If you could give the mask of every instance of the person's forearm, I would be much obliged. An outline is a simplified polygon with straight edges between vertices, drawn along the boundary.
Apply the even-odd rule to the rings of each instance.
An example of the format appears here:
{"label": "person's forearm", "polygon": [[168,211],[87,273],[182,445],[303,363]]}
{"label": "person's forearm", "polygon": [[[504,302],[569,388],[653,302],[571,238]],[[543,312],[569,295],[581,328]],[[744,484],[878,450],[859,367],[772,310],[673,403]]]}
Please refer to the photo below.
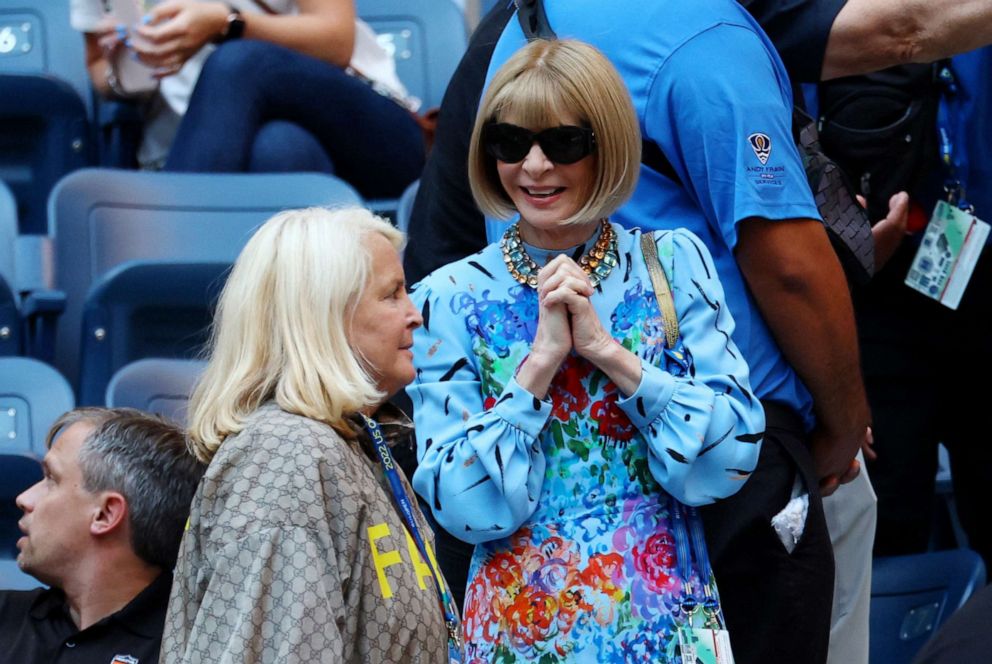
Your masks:
{"label": "person's forearm", "polygon": [[992,43],[992,0],[848,0],[837,16],[828,39],[821,78],[825,80],[845,76],[867,73],[895,65],[917,62],[929,62],[971,50]]}
{"label": "person's forearm", "polygon": [[587,356],[588,360],[607,375],[625,397],[634,393],[640,384],[642,376],[642,367],[640,358],[613,339],[609,339],[609,341]]}
{"label": "person's forearm", "polygon": [[852,459],[870,417],[860,371],[857,339],[852,305],[846,280],[821,223],[813,220],[770,221],[764,220],[747,220],[741,223],[736,252],[738,263],[762,314],[784,355],[812,394],[818,425],[835,435],[850,441]]}

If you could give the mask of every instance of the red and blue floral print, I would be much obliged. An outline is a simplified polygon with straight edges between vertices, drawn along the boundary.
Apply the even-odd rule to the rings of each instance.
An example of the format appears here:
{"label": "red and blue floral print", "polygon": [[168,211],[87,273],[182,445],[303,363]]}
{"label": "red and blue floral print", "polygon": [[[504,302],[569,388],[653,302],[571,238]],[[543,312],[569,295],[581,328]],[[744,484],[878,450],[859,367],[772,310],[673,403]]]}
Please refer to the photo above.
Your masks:
{"label": "red and blue floral print", "polygon": [[[573,353],[563,363],[545,400],[537,399],[517,384],[513,374],[529,352],[537,321],[536,292],[511,280],[496,246],[435,272],[415,288],[414,299],[424,313],[425,325],[414,334],[418,379],[408,388],[414,403],[420,461],[413,483],[443,527],[476,546],[466,595],[464,625],[468,662],[658,662],[673,651],[674,613],[682,590],[669,520],[671,497],[698,506],[735,493],[755,466],[764,425],[762,407],[749,391],[747,369],[729,336],[734,328],[709,256],[699,240],[685,231],[657,233],[659,253],[671,283],[682,334],[680,348],[665,350],[660,315],[639,246],[639,232],[617,230],[621,262],[591,299],[614,339],[642,358],[642,382],[634,394],[624,396],[602,371]],[[528,252],[541,264],[551,253],[528,247]]]}

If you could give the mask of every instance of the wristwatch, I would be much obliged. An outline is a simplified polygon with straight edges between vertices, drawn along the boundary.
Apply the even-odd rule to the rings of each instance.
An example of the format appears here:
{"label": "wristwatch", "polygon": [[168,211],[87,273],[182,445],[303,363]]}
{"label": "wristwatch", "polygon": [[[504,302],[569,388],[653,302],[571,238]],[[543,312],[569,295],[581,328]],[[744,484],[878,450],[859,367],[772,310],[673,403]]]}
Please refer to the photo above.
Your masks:
{"label": "wristwatch", "polygon": [[227,17],[225,26],[217,37],[212,42],[219,44],[242,37],[245,29],[245,22],[240,10],[238,8],[228,5],[230,11]]}

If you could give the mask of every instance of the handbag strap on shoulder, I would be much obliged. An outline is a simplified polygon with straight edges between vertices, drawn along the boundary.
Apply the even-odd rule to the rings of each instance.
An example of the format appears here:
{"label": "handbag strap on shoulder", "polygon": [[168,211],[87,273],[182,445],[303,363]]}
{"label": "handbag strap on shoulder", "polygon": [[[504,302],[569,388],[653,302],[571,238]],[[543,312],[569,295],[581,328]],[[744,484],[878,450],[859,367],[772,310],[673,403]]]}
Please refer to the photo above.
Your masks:
{"label": "handbag strap on shoulder", "polygon": [[674,349],[679,335],[679,325],[673,297],[667,276],[661,264],[657,251],[654,234],[650,232],[643,232],[640,239],[642,252],[662,318],[667,345],[670,349]]}

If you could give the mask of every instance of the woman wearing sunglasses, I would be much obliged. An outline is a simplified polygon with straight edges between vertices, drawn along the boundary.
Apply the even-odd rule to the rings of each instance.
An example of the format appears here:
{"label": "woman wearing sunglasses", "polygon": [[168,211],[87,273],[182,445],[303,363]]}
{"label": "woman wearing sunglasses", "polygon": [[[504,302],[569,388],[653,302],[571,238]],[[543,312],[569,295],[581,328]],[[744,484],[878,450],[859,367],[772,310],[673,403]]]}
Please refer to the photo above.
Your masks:
{"label": "woman wearing sunglasses", "polygon": [[757,461],[764,414],[749,390],[747,369],[730,337],[733,327],[710,256],[700,241],[686,231],[658,232],[653,239],[673,292],[680,333],[674,346],[666,344],[664,325],[641,246],[641,234],[610,223],[608,217],[633,192],[639,167],[641,136],[625,86],[607,60],[591,46],[568,40],[530,43],[497,72],[484,97],[471,139],[469,173],[475,200],[490,216],[515,217],[500,241],[427,277],[413,292],[425,324],[413,334],[417,379],[408,389],[414,404],[420,463],[413,482],[442,527],[475,546],[463,611],[468,661],[614,662],[657,661],[674,656],[676,619],[685,577],[698,580],[697,571],[679,574],[672,497],[692,506],[708,503],[737,492]]}

